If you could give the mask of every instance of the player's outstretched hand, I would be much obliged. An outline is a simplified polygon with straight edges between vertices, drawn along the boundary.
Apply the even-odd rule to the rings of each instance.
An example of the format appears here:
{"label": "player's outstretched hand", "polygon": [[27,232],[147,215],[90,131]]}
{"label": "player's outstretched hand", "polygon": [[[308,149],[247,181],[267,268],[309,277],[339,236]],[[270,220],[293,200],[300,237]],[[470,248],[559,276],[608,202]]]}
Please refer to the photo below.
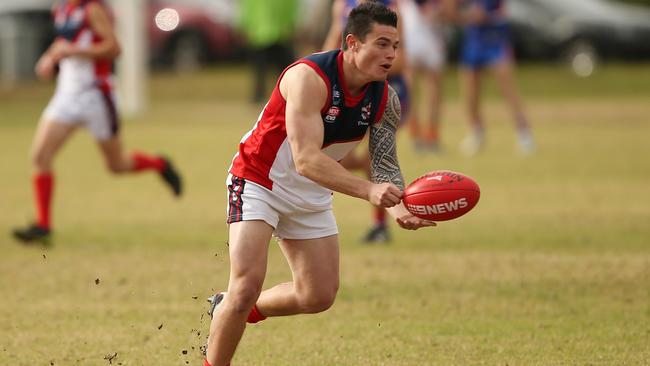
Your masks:
{"label": "player's outstretched hand", "polygon": [[54,43],[50,50],[50,53],[56,64],[62,59],[74,55],[77,51],[77,47],[70,42],[64,39],[57,39]]}
{"label": "player's outstretched hand", "polygon": [[396,221],[399,225],[401,227],[408,230],[416,230],[423,227],[438,226],[435,222],[422,219],[413,215],[410,213],[406,213],[401,216],[396,218]]}
{"label": "player's outstretched hand", "polygon": [[398,187],[392,184],[388,183],[381,183],[379,184],[373,184],[369,194],[369,202],[376,206],[383,207],[387,208],[395,206],[401,202],[402,192]]}
{"label": "player's outstretched hand", "polygon": [[55,63],[52,58],[48,55],[43,55],[38,61],[35,67],[35,72],[39,79],[44,80],[49,80],[53,77],[55,68]]}

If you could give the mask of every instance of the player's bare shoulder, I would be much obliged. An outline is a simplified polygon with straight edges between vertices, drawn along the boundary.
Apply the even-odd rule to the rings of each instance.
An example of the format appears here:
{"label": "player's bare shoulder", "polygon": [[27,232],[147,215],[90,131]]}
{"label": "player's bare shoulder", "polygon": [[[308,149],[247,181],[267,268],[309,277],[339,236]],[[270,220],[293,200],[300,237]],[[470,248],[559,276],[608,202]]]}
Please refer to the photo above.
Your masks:
{"label": "player's bare shoulder", "polygon": [[320,101],[324,102],[327,97],[327,87],[325,82],[319,74],[310,66],[304,63],[298,63],[286,70],[280,82],[280,91],[285,100],[289,100],[289,97],[295,96],[304,97],[315,98]]}

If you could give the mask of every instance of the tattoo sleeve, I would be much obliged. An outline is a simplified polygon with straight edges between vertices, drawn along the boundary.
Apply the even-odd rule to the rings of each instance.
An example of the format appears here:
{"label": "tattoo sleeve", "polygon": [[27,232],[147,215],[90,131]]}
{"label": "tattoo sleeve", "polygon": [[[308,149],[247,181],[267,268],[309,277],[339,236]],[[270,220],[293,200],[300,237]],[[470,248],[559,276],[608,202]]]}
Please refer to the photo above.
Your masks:
{"label": "tattoo sleeve", "polygon": [[391,183],[403,190],[405,186],[404,181],[397,158],[396,147],[396,135],[397,127],[400,122],[401,114],[401,106],[397,95],[393,88],[389,86],[388,98],[386,107],[381,120],[370,126],[369,148],[371,163],[371,180],[375,183]]}

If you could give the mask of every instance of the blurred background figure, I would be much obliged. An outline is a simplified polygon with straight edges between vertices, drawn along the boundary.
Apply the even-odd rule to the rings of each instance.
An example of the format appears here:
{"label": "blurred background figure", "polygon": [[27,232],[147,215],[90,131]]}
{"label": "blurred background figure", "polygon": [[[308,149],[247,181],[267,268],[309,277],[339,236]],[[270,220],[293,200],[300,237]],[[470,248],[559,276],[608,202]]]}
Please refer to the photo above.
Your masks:
{"label": "blurred background figure", "polygon": [[510,109],[514,119],[520,151],[524,154],[530,154],[534,152],[535,147],[528,121],[523,108],[515,83],[514,74],[515,64],[509,38],[507,21],[505,15],[505,1],[501,0],[446,0],[446,10],[463,28],[463,36],[461,48],[461,82],[470,124],[471,130],[461,144],[461,150],[467,155],[472,156],[478,153],[484,145],[485,139],[485,128],[483,116],[481,112],[481,86],[484,69],[490,68],[496,79],[498,87]]}
{"label": "blurred background figure", "polygon": [[[240,27],[247,40],[250,50],[254,81],[252,93],[252,101],[256,103],[261,102],[267,98],[266,85],[271,76],[274,80],[283,69],[290,65],[294,60],[293,38],[296,24],[296,19],[299,7],[298,0],[242,0],[241,5]],[[271,66],[276,71],[275,75],[269,75],[268,71]]]}
{"label": "blurred background figure", "polygon": [[12,235],[21,242],[46,241],[50,238],[51,226],[50,212],[54,186],[53,159],[77,127],[84,127],[95,137],[108,169],[115,174],[133,173],[148,170],[156,171],[177,196],[181,194],[181,179],[170,162],[165,158],[137,152],[127,156],[124,152],[119,133],[119,122],[115,102],[112,70],[114,61],[120,53],[120,46],[115,36],[109,12],[102,0],[69,0],[58,2],[53,8],[54,25],[58,36],[37,62],[35,70],[40,79],[49,80],[58,72],[56,91],[42,115],[32,146],[32,161],[35,172],[33,178],[34,199],[37,211],[37,220],[27,227],[15,229]]}
{"label": "blurred background figure", "polygon": [[299,0],[299,6],[294,41],[296,53],[302,56],[312,54],[321,50],[323,43],[330,26],[331,1],[327,0]]}
{"label": "blurred background figure", "polygon": [[[359,4],[372,1],[381,3],[397,12],[397,2],[393,0],[334,0],[332,6],[331,25],[323,45],[324,51],[340,48],[342,33],[346,25],[349,12]],[[389,83],[397,93],[401,103],[402,123],[408,119],[410,100],[410,89],[404,74],[406,63],[404,48],[400,45],[397,50],[397,55],[391,67],[388,79]],[[386,220],[386,211],[380,207],[374,207],[373,214],[373,224],[362,239],[364,243],[389,242],[391,239]],[[368,151],[357,154],[354,150],[339,162],[348,170],[360,170],[370,177],[370,159]],[[403,30],[401,17],[397,25],[401,43],[403,38]]]}
{"label": "blurred background figure", "polygon": [[[440,113],[442,94],[442,73],[445,62],[446,49],[441,19],[441,4],[439,0],[398,0],[399,8],[402,19],[404,34],[403,46],[405,50],[407,63],[407,76],[410,81],[413,98],[413,106],[408,123],[411,137],[417,151],[423,151],[438,152],[439,146]],[[424,129],[420,125],[420,120],[425,122]]]}

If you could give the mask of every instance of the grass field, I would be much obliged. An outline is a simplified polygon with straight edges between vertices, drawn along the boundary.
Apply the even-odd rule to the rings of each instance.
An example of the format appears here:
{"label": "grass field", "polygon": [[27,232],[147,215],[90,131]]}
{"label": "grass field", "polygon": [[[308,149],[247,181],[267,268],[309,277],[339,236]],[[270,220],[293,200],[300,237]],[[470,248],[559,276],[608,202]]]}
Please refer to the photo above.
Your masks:
{"label": "grass field", "polygon": [[[467,130],[452,70],[448,75],[443,136],[444,154],[417,155],[406,135],[400,137],[399,150],[405,176],[408,181],[431,169],[452,169],[472,175],[482,187],[481,203],[468,216],[419,232],[399,231],[394,224],[392,245],[362,246],[357,242],[369,223],[370,210],[365,203],[336,194],[335,207],[341,234],[341,288],[334,308],[319,315],[272,319],[248,328],[233,365],[650,365],[650,68],[646,65],[611,65],[588,79],[577,79],[556,66],[530,66],[520,69],[519,79],[539,145],[539,154],[525,159],[514,153],[514,136],[507,112],[489,85],[486,103],[488,146],[483,154],[473,159],[462,157],[455,147]],[[28,149],[37,118],[52,91],[52,85],[24,85],[11,92],[0,92],[0,295],[0,365],[199,365],[208,323],[205,298],[227,284],[228,267],[225,218],[225,172],[241,135],[251,127],[260,110],[246,103],[248,82],[242,69],[235,67],[188,76],[158,75],[151,80],[152,99],[149,113],[124,123],[125,141],[128,147],[171,155],[186,177],[187,195],[175,201],[154,175],[113,178],[106,171],[89,135],[79,132],[58,158],[54,209],[55,239],[53,248],[17,246],[7,234],[12,226],[28,222],[32,213]],[[278,248],[272,245],[266,288],[291,276]]]}

